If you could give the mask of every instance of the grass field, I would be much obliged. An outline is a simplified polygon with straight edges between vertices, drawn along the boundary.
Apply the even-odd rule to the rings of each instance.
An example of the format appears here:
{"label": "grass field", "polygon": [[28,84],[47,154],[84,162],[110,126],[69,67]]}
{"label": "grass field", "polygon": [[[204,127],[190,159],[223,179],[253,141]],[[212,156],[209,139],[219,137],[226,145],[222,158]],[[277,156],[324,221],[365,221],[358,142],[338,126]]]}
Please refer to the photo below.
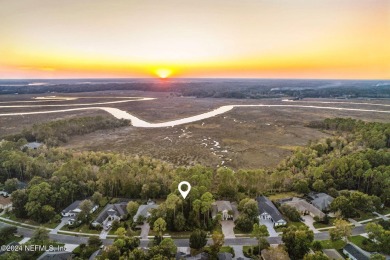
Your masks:
{"label": "grass field", "polygon": [[323,240],[319,242],[321,243],[323,249],[335,249],[339,250],[343,248],[346,244],[344,241],[340,240],[335,241],[327,240]]}
{"label": "grass field", "polygon": [[[212,118],[175,127],[157,128],[136,128],[131,126],[110,130],[101,130],[82,136],[72,137],[65,147],[77,150],[114,151],[137,155],[144,155],[170,162],[177,165],[193,165],[198,163],[212,167],[224,165],[235,169],[242,168],[250,169],[262,167],[273,167],[299,147],[307,144],[309,140],[314,140],[328,136],[326,133],[304,126],[310,121],[336,117],[349,117],[371,121],[388,121],[387,114],[347,111],[310,109],[279,107],[264,107],[260,108],[249,107],[245,108],[236,108],[224,114]],[[155,97],[157,100],[114,104],[106,105],[127,111],[144,120],[152,122],[162,122],[197,115],[225,105],[236,104],[286,104],[278,100],[265,99],[257,100],[213,98],[194,98],[171,96],[166,93],[159,93],[128,91],[111,91],[70,94],[65,96],[83,96],[87,99],[60,102],[75,105],[81,103],[113,101],[106,96],[117,97],[136,96]],[[57,119],[99,115],[112,117],[106,113],[96,109],[83,111],[25,116],[0,117],[0,136],[21,131],[23,127],[30,126],[35,123],[51,121]],[[1,95],[0,102],[15,100],[30,100],[34,95]],[[27,108],[1,108],[1,113],[7,113],[25,111]],[[341,107],[366,108],[362,105],[354,105],[340,104]],[[38,108],[29,108],[28,111],[43,111],[48,108],[40,107]],[[310,104],[318,105],[317,99]],[[332,106],[332,104],[323,104],[323,106]]]}

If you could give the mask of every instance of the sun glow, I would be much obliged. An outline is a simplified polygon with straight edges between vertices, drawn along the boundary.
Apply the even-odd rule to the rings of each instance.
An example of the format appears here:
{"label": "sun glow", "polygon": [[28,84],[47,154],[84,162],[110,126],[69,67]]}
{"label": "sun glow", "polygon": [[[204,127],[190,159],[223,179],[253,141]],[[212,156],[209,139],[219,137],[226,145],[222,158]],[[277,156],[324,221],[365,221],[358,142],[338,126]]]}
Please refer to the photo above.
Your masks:
{"label": "sun glow", "polygon": [[167,78],[172,74],[172,70],[168,69],[157,69],[155,72],[158,76],[159,77],[163,79]]}

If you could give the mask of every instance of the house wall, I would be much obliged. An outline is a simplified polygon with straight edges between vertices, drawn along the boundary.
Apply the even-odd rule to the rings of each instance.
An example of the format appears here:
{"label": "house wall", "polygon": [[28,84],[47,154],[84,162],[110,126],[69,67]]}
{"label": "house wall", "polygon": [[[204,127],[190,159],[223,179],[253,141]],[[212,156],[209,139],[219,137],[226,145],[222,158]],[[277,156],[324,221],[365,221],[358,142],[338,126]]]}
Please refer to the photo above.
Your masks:
{"label": "house wall", "polygon": [[271,219],[272,219],[270,215],[266,213],[264,213],[260,215],[259,218],[264,220]]}

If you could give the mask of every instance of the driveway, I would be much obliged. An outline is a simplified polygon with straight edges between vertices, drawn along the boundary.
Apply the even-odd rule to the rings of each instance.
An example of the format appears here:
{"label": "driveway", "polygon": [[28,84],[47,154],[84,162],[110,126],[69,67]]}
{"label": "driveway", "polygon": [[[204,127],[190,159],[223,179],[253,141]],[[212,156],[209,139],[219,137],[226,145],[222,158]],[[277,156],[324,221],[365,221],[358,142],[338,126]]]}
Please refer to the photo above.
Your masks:
{"label": "driveway", "polygon": [[99,237],[101,239],[106,239],[107,236],[110,230],[111,229],[105,230],[103,229],[100,234]]}
{"label": "driveway", "polygon": [[71,217],[63,217],[61,220],[60,224],[54,228],[54,229],[50,231],[50,234],[57,234],[58,230],[59,230],[64,226],[65,226],[70,218]]}
{"label": "driveway", "polygon": [[230,220],[223,220],[225,221],[221,221],[222,229],[222,231],[225,237],[225,239],[228,238],[235,238],[234,230],[234,226],[235,226],[234,222]]}
{"label": "driveway", "polygon": [[141,239],[146,239],[148,238],[148,234],[150,230],[150,226],[149,223],[145,222],[141,227],[141,233],[140,235]]}
{"label": "driveway", "polygon": [[303,216],[302,217],[304,220],[304,224],[309,227],[309,229],[313,231],[313,233],[320,233],[320,231],[319,231],[314,227],[313,223],[315,222],[312,216],[308,215]]}
{"label": "driveway", "polygon": [[338,259],[344,260],[344,259],[336,249],[325,249],[323,250],[324,254],[325,254],[331,259],[340,260]]}
{"label": "driveway", "polygon": [[278,235],[274,228],[274,224],[273,224],[272,220],[266,219],[268,220],[260,219],[260,224],[265,225],[267,227],[269,234],[270,237],[277,237]]}
{"label": "driveway", "polygon": [[241,245],[235,245],[231,246],[233,248],[235,255],[236,256],[232,259],[239,259],[237,258],[243,259],[247,259],[249,260],[249,258],[245,257],[243,253],[243,246]]}

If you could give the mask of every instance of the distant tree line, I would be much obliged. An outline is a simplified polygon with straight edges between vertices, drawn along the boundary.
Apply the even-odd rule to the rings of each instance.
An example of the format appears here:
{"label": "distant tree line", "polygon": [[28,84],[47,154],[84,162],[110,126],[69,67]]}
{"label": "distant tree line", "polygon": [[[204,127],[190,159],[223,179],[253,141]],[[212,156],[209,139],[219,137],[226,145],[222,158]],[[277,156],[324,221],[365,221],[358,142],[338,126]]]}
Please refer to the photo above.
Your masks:
{"label": "distant tree line", "polygon": [[89,92],[111,90],[130,90],[160,92],[170,92],[185,96],[224,98],[249,98],[253,99],[281,97],[294,97],[303,98],[307,97],[314,98],[357,98],[361,97],[376,98],[390,98],[390,85],[386,82],[374,80],[370,81],[358,80],[302,80],[298,79],[294,80],[276,79],[248,79],[244,80],[234,79],[221,79],[181,80],[170,79],[172,80],[162,82],[158,81],[132,81],[116,83],[100,83],[96,81],[92,84],[53,82],[49,85],[32,86],[25,82],[26,86],[12,86],[12,82],[6,83],[0,86],[0,94],[33,94],[53,92],[62,93],[68,93]]}
{"label": "distant tree line", "polygon": [[26,139],[27,142],[31,142],[35,141],[44,143],[50,146],[57,146],[68,141],[71,136],[87,134],[98,130],[111,129],[131,125],[129,120],[116,119],[111,117],[96,116],[94,117],[82,117],[67,119],[56,120],[44,123],[35,124],[30,128],[23,129],[21,133],[3,137],[7,140],[16,141],[22,138]]}

